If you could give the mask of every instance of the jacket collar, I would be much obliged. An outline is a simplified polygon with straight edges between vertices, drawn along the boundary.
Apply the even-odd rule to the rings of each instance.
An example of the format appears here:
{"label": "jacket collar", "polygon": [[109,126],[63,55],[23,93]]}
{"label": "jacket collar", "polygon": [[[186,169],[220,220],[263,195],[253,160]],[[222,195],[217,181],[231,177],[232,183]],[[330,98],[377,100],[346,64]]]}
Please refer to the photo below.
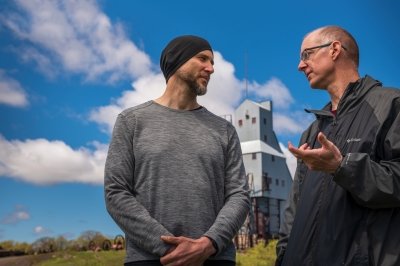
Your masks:
{"label": "jacket collar", "polygon": [[[354,109],[364,97],[373,87],[378,86],[382,86],[381,82],[372,78],[371,76],[367,75],[365,77],[361,78],[355,82],[348,85],[342,97],[339,102],[337,110],[337,114],[344,112],[348,112]],[[324,117],[334,117],[330,110],[331,110],[331,103],[329,102],[321,110],[305,109],[305,111],[309,113],[313,113],[317,118]]]}

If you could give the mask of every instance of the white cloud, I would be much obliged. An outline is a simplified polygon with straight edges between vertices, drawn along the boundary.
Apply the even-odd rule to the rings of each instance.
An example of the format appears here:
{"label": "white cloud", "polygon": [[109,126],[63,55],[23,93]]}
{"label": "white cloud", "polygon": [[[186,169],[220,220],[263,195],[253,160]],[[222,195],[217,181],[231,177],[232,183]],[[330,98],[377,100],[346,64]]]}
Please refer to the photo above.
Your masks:
{"label": "white cloud", "polygon": [[27,63],[32,61],[36,63],[36,66],[39,71],[47,76],[48,78],[53,79],[56,77],[59,72],[54,66],[54,64],[49,56],[42,53],[37,49],[33,47],[25,47],[22,49],[15,49],[17,48],[12,49],[12,51],[19,55],[23,62]]}
{"label": "white cloud", "polygon": [[12,213],[8,214],[4,217],[1,219],[1,223],[4,224],[15,224],[20,222],[21,221],[28,220],[30,219],[30,215],[25,209],[23,206],[17,205],[19,206],[16,206],[14,211]]}
{"label": "white cloud", "polygon": [[41,226],[37,226],[34,228],[34,232],[37,234],[39,234],[43,232],[44,230],[45,229]]}
{"label": "white cloud", "polygon": [[287,112],[280,112],[278,111],[273,114],[273,123],[274,130],[277,134],[282,135],[292,135],[301,134],[312,122],[315,116],[309,114],[304,111],[293,111],[289,113]]}
{"label": "white cloud", "polygon": [[[2,16],[2,22],[7,27],[18,37],[36,46],[36,48],[23,48],[27,50],[20,52],[24,59],[32,59],[39,65],[39,69],[43,71],[48,75],[54,75],[54,71],[50,67],[61,64],[65,70],[76,73],[83,73],[89,81],[105,75],[110,82],[126,77],[134,78],[149,73],[151,68],[151,62],[148,55],[143,52],[132,42],[126,37],[121,24],[113,24],[110,20],[99,8],[95,0],[81,1],[76,0],[64,1],[55,1],[35,0],[27,1],[19,0],[15,2],[20,10],[8,12]],[[33,56],[28,56],[28,51],[34,51]],[[45,59],[51,57],[52,65]]]}
{"label": "white cloud", "polygon": [[28,105],[29,104],[26,93],[18,81],[6,75],[4,71],[0,69],[0,104],[4,104],[9,105],[16,107],[24,107]]}
{"label": "white cloud", "polygon": [[254,81],[249,83],[249,92],[253,93],[259,97],[266,99],[272,100],[274,107],[284,109],[288,109],[293,102],[294,101],[291,95],[289,90],[283,82],[277,78],[273,77],[264,84],[259,84]]}
{"label": "white cloud", "polygon": [[39,225],[35,227],[34,227],[33,231],[35,235],[46,235],[52,233],[52,231],[51,230]]}
{"label": "white cloud", "polygon": [[84,147],[77,149],[73,149],[61,141],[51,141],[44,139],[27,140],[23,141],[15,140],[9,141],[0,135],[0,176],[6,176],[11,177],[28,182],[38,184],[46,184],[79,182],[83,183],[102,184],[103,180],[104,167],[107,150],[107,146],[99,143],[93,143],[94,151]]}
{"label": "white cloud", "polygon": [[298,134],[304,131],[304,123],[303,126],[299,124],[299,120],[297,120],[294,118],[290,117],[287,115],[279,113],[275,113],[273,114],[274,124],[274,131],[278,134],[284,134],[289,135],[294,134]]}
{"label": "white cloud", "polygon": [[282,151],[286,157],[286,163],[289,169],[289,171],[292,177],[293,180],[295,173],[297,165],[297,161],[296,157],[294,157],[285,145],[281,143],[279,143],[280,147]]}

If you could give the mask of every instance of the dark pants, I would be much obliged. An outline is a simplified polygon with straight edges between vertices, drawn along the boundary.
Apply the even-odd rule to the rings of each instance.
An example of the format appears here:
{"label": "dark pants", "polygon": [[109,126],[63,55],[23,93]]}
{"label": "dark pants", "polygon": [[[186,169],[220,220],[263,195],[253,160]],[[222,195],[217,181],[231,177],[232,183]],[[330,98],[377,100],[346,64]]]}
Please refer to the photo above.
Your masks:
{"label": "dark pants", "polygon": [[[236,265],[235,262],[226,260],[208,260],[204,262],[203,266],[234,266]],[[142,261],[126,263],[125,262],[124,266],[162,266],[162,264],[158,261],[152,260],[148,260],[150,261]]]}

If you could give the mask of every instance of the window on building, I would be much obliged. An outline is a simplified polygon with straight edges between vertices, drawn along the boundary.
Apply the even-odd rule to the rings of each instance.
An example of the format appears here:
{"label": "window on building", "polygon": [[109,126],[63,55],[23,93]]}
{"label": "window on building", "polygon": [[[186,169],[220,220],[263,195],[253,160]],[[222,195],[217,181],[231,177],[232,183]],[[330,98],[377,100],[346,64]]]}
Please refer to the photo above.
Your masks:
{"label": "window on building", "polygon": [[267,142],[267,137],[268,136],[264,135],[264,142]]}
{"label": "window on building", "polygon": [[284,187],[285,185],[285,180],[281,180],[281,186]]}
{"label": "window on building", "polygon": [[273,155],[271,155],[271,161],[274,162],[275,160],[275,156]]}
{"label": "window on building", "polygon": [[263,120],[264,125],[268,124],[267,123],[267,119],[265,117]]}
{"label": "window on building", "polygon": [[253,160],[257,159],[257,154],[256,153],[252,153],[252,158]]}
{"label": "window on building", "polygon": [[252,117],[252,124],[255,124],[256,122],[256,117]]}
{"label": "window on building", "polygon": [[269,187],[271,179],[272,178],[269,178],[267,173],[263,173],[262,176],[262,191],[265,192],[263,191],[268,191],[270,190]]}
{"label": "window on building", "polygon": [[239,121],[238,119],[238,124],[240,128],[243,124],[243,122],[241,118]]}
{"label": "window on building", "polygon": [[278,186],[279,186],[279,179],[276,179],[275,181],[275,185]]}

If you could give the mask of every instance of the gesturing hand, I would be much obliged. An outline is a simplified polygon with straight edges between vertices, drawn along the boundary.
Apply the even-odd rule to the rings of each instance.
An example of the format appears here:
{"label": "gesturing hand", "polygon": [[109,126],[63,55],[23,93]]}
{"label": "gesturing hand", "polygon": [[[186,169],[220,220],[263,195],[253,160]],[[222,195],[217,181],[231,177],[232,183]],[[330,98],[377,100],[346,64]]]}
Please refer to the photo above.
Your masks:
{"label": "gesturing hand", "polygon": [[339,149],[330,141],[326,137],[322,132],[319,132],[317,139],[321,144],[321,148],[315,149],[310,148],[307,143],[302,145],[298,148],[294,147],[289,141],[288,148],[291,153],[297,158],[302,159],[309,169],[319,171],[330,173],[334,173],[340,165],[343,158]]}
{"label": "gesturing hand", "polygon": [[202,237],[198,239],[193,239],[184,237],[162,236],[161,238],[164,242],[173,246],[160,260],[161,264],[171,266],[188,266],[186,265],[195,266],[202,266],[205,260],[210,256],[215,253],[215,249],[212,244],[210,240],[206,237]]}

